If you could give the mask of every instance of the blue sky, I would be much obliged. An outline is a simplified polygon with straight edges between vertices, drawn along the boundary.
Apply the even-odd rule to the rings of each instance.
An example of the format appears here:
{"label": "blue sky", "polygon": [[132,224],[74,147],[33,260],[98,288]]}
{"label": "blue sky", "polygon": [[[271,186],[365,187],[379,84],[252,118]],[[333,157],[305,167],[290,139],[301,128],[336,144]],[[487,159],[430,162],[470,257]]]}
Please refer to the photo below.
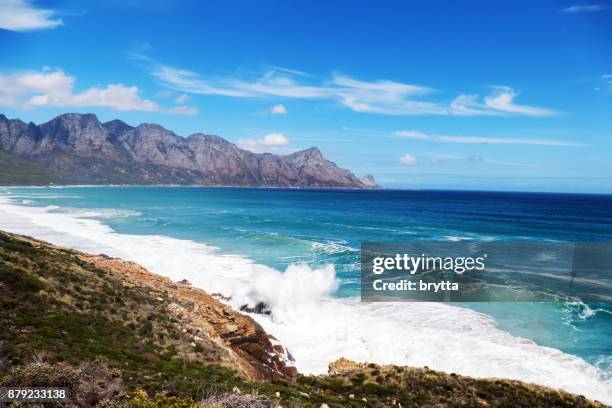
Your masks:
{"label": "blue sky", "polygon": [[217,134],[248,149],[282,154],[317,145],[329,159],[361,176],[370,173],[385,187],[590,192],[612,192],[612,1],[447,1],[395,2],[229,1],[217,2],[179,1],[46,1],[0,0],[0,112],[39,124],[63,112],[95,112],[102,121],[119,118],[133,125],[143,122],[158,123],[184,136],[197,132]]}

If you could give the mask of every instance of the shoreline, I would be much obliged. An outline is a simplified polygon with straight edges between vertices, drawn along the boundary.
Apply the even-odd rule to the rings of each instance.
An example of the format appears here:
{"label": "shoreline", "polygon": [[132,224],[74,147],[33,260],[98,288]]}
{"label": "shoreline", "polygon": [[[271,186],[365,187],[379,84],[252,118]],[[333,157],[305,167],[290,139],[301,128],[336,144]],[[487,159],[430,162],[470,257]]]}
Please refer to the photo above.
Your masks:
{"label": "shoreline", "polygon": [[[380,331],[388,331],[391,327],[378,320],[384,317],[400,325],[402,311],[411,310],[416,306],[407,309],[402,305],[382,305],[371,307],[357,302],[335,299],[329,299],[325,296],[321,296],[321,292],[316,291],[308,294],[302,298],[291,299],[290,303],[272,304],[276,309],[275,321],[266,316],[253,316],[264,328],[268,332],[273,334],[279,338],[282,344],[288,346],[290,353],[294,347],[297,351],[298,369],[300,368],[300,361],[306,356],[311,359],[327,360],[319,365],[319,369],[306,369],[305,373],[323,372],[329,363],[338,357],[346,357],[352,360],[379,362],[384,364],[397,363],[401,365],[421,366],[425,365],[448,372],[454,372],[479,377],[497,377],[512,378],[539,384],[557,387],[588,395],[582,388],[597,385],[584,377],[571,379],[565,376],[580,376],[577,371],[570,374],[573,370],[560,361],[570,357],[565,353],[528,343],[516,343],[522,339],[492,330],[491,321],[478,313],[465,309],[443,305],[426,305],[417,309],[422,313],[427,313],[435,315],[441,313],[452,313],[470,319],[465,324],[469,323],[476,332],[484,330],[483,334],[492,338],[475,339],[474,334],[463,335],[457,332],[457,339],[452,336],[440,338],[440,331],[434,328],[421,327],[421,332],[424,330],[432,333],[425,333],[423,337],[411,341],[416,348],[425,347],[422,352],[425,355],[414,355],[409,359],[398,359],[398,351],[400,356],[403,352],[401,348],[386,350],[370,350],[369,354],[359,351],[355,352],[354,348],[360,349],[365,344],[373,345],[381,341],[375,333],[371,334],[369,325]],[[178,280],[182,277],[176,274],[168,273],[172,268],[171,264],[157,264],[149,258],[151,254],[161,250],[160,244],[166,246],[174,245],[178,248],[187,248],[184,256],[189,256],[197,262],[215,262],[220,269],[216,283],[213,278],[199,282],[197,273],[189,280],[209,293],[216,293],[209,286],[219,286],[218,293],[224,293],[222,279],[226,281],[233,278],[246,283],[255,276],[259,277],[258,282],[274,282],[282,284],[283,278],[288,279],[288,274],[292,278],[303,279],[305,283],[313,278],[329,277],[333,280],[333,270],[321,271],[304,269],[282,272],[273,271],[268,268],[262,269],[247,259],[235,256],[221,254],[206,246],[193,242],[186,242],[166,237],[133,236],[139,241],[148,240],[154,240],[149,243],[153,246],[147,246],[147,242],[141,242],[139,247],[145,254],[142,259],[157,267],[151,271],[157,273],[165,271],[162,275],[167,276],[174,280]],[[74,243],[76,238],[86,240],[93,227],[105,239],[110,241],[120,239],[120,243],[112,243],[116,252],[122,245],[135,245],[130,236],[118,234],[97,221],[80,218],[73,219],[74,227],[69,224],[59,225],[69,219],[67,214],[46,214],[38,207],[23,207],[13,204],[18,214],[20,207],[23,216],[24,209],[31,208],[39,212],[30,214],[40,221],[47,215],[51,216],[52,227],[64,229],[64,238]],[[292,330],[297,330],[301,327],[311,326],[315,330],[328,330],[327,325],[338,325],[338,319],[321,321],[324,314],[337,314],[341,320],[344,315],[350,322],[353,318],[353,326],[347,326],[344,335],[349,336],[328,348],[322,348],[318,342],[329,341],[326,333],[304,333],[311,336],[300,343],[293,337]],[[492,347],[491,352],[503,345],[502,349],[509,347],[520,347],[512,353],[518,352],[527,353],[521,358],[527,362],[513,366],[492,366],[486,353],[481,356],[463,347],[457,348],[457,342],[466,341],[466,345],[474,343],[473,347],[481,347],[483,352]],[[469,363],[467,367],[463,364],[455,365],[451,362],[436,361],[434,357],[440,353],[426,345],[432,342],[434,347],[444,346],[450,352],[455,349],[454,356]],[[541,364],[557,365],[558,373],[552,366],[548,374],[532,375],[528,378],[524,378],[525,374],[532,372],[536,373],[542,370]],[[248,293],[238,291],[234,294],[236,302],[243,302],[248,297]],[[246,289],[253,290],[261,296],[271,295],[261,287],[251,288]],[[576,368],[588,363],[577,357],[571,356]],[[530,350],[542,356],[534,363],[526,359],[534,359],[536,354],[532,355]],[[292,319],[297,317],[304,320],[298,325]],[[595,370],[591,365],[584,366],[584,370]],[[244,273],[244,269],[250,269],[255,275]],[[303,314],[310,308],[315,315]],[[88,242],[80,241],[80,246],[87,246]],[[355,316],[361,315],[367,315],[355,321]],[[290,340],[289,344],[282,339],[288,336]],[[305,354],[300,353],[301,348],[309,351]],[[69,233],[78,234],[70,239]],[[403,332],[403,329],[399,331],[393,328],[398,334]],[[509,373],[505,376],[498,374],[503,372]],[[408,326],[406,333],[413,331]],[[202,282],[210,288],[203,287]],[[368,356],[379,356],[374,358],[368,358]],[[225,288],[225,294],[228,289],[230,285]],[[96,246],[101,247],[101,241]],[[176,269],[179,264],[173,264]],[[378,344],[384,348],[384,343]],[[147,269],[152,270],[148,266],[144,265]],[[237,266],[231,262],[238,262]],[[522,359],[517,355],[517,360]],[[336,358],[328,358],[332,355]],[[604,398],[594,397],[601,400]],[[405,343],[399,339],[401,344]],[[34,230],[39,227],[34,226]],[[407,322],[402,324],[411,324]]]}
{"label": "shoreline", "polygon": [[[355,362],[344,358],[331,362],[325,375],[301,376],[289,362],[288,351],[250,318],[229,308],[208,294],[184,282],[176,282],[148,271],[134,262],[76,251],[24,236],[0,231],[0,260],[6,269],[0,276],[0,290],[9,289],[17,301],[0,296],[1,309],[12,312],[7,315],[8,365],[0,366],[0,381],[5,385],[20,386],[26,381],[35,386],[45,386],[63,375],[76,375],[60,381],[68,387],[71,399],[91,401],[84,406],[94,406],[97,402],[126,401],[142,407],[142,399],[169,403],[154,406],[214,407],[197,401],[250,399],[254,394],[275,406],[296,403],[303,407],[338,406],[379,406],[402,405],[412,407],[444,404],[450,406],[511,404],[534,407],[604,407],[600,402],[553,388],[499,378],[480,379],[423,368]],[[96,376],[99,386],[92,392],[82,388],[79,375],[85,371]],[[48,331],[61,333],[59,343]],[[19,349],[28,351],[26,355],[15,353]],[[29,361],[33,354],[39,360]]]}
{"label": "shoreline", "polygon": [[345,191],[368,192],[392,192],[396,191],[431,192],[439,192],[487,194],[487,193],[498,194],[517,194],[540,195],[593,196],[612,196],[612,192],[608,193],[602,192],[583,192],[549,191],[544,192],[536,191],[512,190],[484,190],[462,189],[443,189],[411,188],[389,188],[382,186],[375,188],[335,187],[289,187],[267,186],[245,186],[223,185],[201,185],[171,184],[77,184],[73,185],[69,184],[65,185],[58,184],[56,185],[0,185],[0,189],[21,188],[27,189],[50,188],[55,188],[59,189],[68,188],[92,188],[103,187],[126,188],[155,188],[159,187],[172,188],[236,189],[279,190],[304,191]]}

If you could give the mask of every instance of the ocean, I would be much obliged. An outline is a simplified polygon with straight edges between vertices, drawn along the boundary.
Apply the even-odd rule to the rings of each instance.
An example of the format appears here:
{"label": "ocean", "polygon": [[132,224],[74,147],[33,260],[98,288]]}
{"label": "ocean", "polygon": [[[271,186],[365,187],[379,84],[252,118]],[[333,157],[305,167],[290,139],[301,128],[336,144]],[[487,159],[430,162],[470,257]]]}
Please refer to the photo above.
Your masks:
{"label": "ocean", "polygon": [[[0,188],[0,229],[20,233],[89,252],[106,254],[138,262],[152,271],[178,280],[183,279],[210,292],[228,296],[233,307],[264,301],[270,308],[271,315],[251,315],[289,349],[299,370],[304,373],[326,373],[328,363],[341,356],[360,361],[421,366],[473,376],[512,378],[563,389],[612,404],[612,302],[366,303],[359,300],[361,242],[612,242],[612,195],[589,195],[447,191],[250,189],[246,188],[156,187],[89,187]],[[610,282],[611,270],[601,270],[602,282]]]}

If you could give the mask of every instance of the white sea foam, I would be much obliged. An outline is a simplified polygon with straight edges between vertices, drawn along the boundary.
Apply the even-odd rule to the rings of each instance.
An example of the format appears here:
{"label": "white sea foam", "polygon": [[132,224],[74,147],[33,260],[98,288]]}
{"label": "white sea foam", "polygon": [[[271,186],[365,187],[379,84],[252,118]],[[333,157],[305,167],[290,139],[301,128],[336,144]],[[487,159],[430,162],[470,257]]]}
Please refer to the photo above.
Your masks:
{"label": "white sea foam", "polygon": [[471,310],[437,303],[362,303],[355,299],[335,299],[331,297],[338,284],[332,265],[315,270],[305,265],[294,265],[282,272],[255,263],[244,257],[221,254],[217,248],[190,241],[161,236],[142,236],[117,233],[101,222],[57,209],[19,206],[0,195],[0,229],[29,235],[55,243],[94,253],[103,253],[138,262],[152,271],[176,280],[185,279],[212,293],[217,292],[232,296],[231,305],[238,307],[245,303],[265,302],[271,307],[272,315],[252,315],[265,329],[276,336],[291,352],[300,371],[304,373],[324,373],[327,369],[327,364],[341,356],[360,361],[425,366],[440,370],[474,376],[512,378],[562,389],[612,404],[612,380],[604,378],[596,368],[579,358],[551,348],[539,346],[530,340],[513,336],[497,328],[491,318]]}
{"label": "white sea foam", "polygon": [[[67,207],[63,207],[60,209],[64,212],[70,213],[76,217],[85,218],[121,218],[133,216],[140,216],[143,214],[140,212],[131,210],[123,209],[106,209],[102,208],[100,209],[96,208],[92,209],[83,209]],[[55,207],[56,210],[60,207]]]}

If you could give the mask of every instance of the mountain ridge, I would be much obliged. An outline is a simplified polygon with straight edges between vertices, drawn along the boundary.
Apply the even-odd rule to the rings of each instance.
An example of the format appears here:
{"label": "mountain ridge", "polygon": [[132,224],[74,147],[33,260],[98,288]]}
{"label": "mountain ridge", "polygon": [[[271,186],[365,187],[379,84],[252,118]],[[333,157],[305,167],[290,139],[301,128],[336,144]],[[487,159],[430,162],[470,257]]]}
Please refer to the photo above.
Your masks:
{"label": "mountain ridge", "polygon": [[147,123],[132,126],[118,119],[102,122],[93,114],[65,113],[39,125],[17,119],[8,119],[4,114],[0,114],[0,150],[21,160],[26,160],[34,166],[48,170],[48,183],[59,181],[66,184],[162,184],[259,187],[344,188],[370,189],[378,187],[371,177],[359,179],[351,172],[326,159],[316,146],[286,155],[279,155],[268,153],[254,153],[241,148],[219,136],[196,133],[183,137],[157,124]]}

